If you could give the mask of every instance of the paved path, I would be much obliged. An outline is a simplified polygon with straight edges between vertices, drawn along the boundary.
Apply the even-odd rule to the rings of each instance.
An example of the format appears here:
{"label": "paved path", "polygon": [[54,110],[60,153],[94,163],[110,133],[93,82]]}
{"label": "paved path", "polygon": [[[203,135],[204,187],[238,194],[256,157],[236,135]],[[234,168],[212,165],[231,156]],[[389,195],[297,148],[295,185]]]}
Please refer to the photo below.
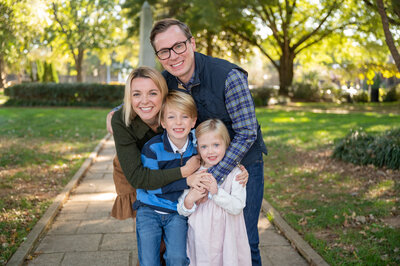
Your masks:
{"label": "paved path", "polygon": [[[112,162],[115,152],[113,139],[107,141],[93,164],[86,173],[78,187],[73,192],[57,216],[49,231],[42,238],[34,250],[31,259],[27,261],[27,265],[94,265],[98,266],[113,265],[136,265],[137,259],[137,249],[134,223],[131,219],[120,221],[110,217],[110,211],[116,194],[112,176]],[[266,218],[263,213],[259,219],[260,243],[263,265],[308,265],[301,255],[296,251],[284,237],[279,234]]]}

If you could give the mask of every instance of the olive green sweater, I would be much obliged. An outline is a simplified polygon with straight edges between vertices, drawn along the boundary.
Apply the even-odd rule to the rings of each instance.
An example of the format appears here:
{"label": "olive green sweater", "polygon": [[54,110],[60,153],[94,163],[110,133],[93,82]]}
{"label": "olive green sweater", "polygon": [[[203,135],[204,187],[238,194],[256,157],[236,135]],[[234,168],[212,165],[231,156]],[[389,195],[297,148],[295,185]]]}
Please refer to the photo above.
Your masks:
{"label": "olive green sweater", "polygon": [[182,178],[180,168],[176,168],[160,170],[151,170],[148,168],[143,167],[141,160],[141,150],[145,143],[154,136],[162,132],[162,128],[160,128],[156,134],[147,124],[143,122],[139,116],[136,116],[132,121],[129,127],[126,126],[122,118],[122,114],[123,108],[121,108],[113,114],[111,125],[112,124],[114,139],[117,155],[123,172],[128,181],[134,188],[147,189],[157,189]]}

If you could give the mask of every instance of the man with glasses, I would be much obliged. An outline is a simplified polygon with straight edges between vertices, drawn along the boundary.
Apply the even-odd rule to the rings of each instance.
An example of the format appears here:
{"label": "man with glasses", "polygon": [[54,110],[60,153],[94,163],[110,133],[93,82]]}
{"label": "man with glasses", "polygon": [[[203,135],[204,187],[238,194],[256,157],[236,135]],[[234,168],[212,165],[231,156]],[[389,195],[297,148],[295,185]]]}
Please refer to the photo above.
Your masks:
{"label": "man with glasses", "polygon": [[[253,101],[248,87],[247,72],[238,66],[224,60],[207,56],[196,52],[196,43],[187,25],[175,19],[164,19],[155,23],[150,35],[150,40],[159,61],[165,70],[163,74],[170,90],[179,90],[191,94],[195,101],[198,111],[198,117],[197,124],[211,118],[217,118],[223,121],[227,127],[232,141],[222,161],[218,165],[207,169],[221,185],[228,173],[239,163],[244,165],[249,174],[248,182],[246,186],[247,196],[244,215],[251,252],[253,265],[261,265],[261,258],[258,246],[259,238],[257,225],[264,191],[263,153],[267,154],[267,150],[262,138],[262,134],[256,118]],[[111,127],[107,122],[109,131]]]}
{"label": "man with glasses", "polygon": [[227,61],[211,57],[195,52],[196,46],[195,40],[186,24],[174,19],[164,19],[155,23],[150,35],[150,40],[159,61],[165,70],[163,74],[170,90],[180,90],[192,95],[196,103],[198,111],[198,124],[210,118],[220,118],[228,128],[232,141],[223,160],[217,165],[208,170],[216,179],[218,183],[222,183],[227,175],[239,163],[243,164],[249,173],[249,179],[247,185],[247,198],[244,213],[249,242],[251,248],[253,265],[261,265],[261,259],[258,246],[259,242],[258,230],[257,226],[264,188],[263,161],[262,154],[267,152],[258,123],[256,119],[253,101],[248,87],[247,72],[241,68]]}

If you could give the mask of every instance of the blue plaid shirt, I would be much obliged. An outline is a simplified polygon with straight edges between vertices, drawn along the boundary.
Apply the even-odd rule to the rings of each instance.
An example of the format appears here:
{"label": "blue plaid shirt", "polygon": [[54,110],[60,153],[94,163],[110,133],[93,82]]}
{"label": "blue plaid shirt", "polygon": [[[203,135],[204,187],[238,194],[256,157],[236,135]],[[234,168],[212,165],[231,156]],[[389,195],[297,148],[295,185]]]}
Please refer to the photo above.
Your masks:
{"label": "blue plaid shirt", "polygon": [[[223,182],[228,174],[232,171],[235,166],[239,163],[255,141],[257,137],[257,130],[258,126],[256,118],[254,105],[248,85],[247,76],[237,69],[233,69],[228,74],[225,84],[225,103],[227,111],[232,121],[232,127],[235,133],[234,137],[230,144],[222,161],[216,165],[208,169],[209,173],[213,174],[219,184]],[[190,92],[193,85],[195,75],[194,74],[187,84],[183,84],[178,80],[181,85]]]}

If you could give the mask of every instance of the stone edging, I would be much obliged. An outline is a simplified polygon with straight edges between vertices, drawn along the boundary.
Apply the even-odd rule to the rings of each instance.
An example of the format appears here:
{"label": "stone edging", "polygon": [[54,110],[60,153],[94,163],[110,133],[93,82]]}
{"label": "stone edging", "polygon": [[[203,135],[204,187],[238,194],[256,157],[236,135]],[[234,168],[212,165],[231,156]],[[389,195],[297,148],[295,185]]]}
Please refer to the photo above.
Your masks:
{"label": "stone edging", "polygon": [[299,235],[295,230],[291,228],[275,209],[263,198],[262,206],[262,210],[266,213],[268,218],[282,233],[298,251],[306,260],[310,265],[325,266],[329,266],[329,264]]}
{"label": "stone edging", "polygon": [[23,265],[27,256],[31,253],[34,247],[40,238],[47,230],[54,220],[54,219],[63,205],[68,199],[72,190],[76,187],[81,179],[92,164],[94,160],[97,156],[104,144],[111,136],[109,132],[100,142],[89,156],[84,162],[80,168],[75,174],[59,195],[55,198],[53,202],[42,217],[36,224],[32,230],[28,235],[26,239],[16,251],[6,265],[18,266]]}

